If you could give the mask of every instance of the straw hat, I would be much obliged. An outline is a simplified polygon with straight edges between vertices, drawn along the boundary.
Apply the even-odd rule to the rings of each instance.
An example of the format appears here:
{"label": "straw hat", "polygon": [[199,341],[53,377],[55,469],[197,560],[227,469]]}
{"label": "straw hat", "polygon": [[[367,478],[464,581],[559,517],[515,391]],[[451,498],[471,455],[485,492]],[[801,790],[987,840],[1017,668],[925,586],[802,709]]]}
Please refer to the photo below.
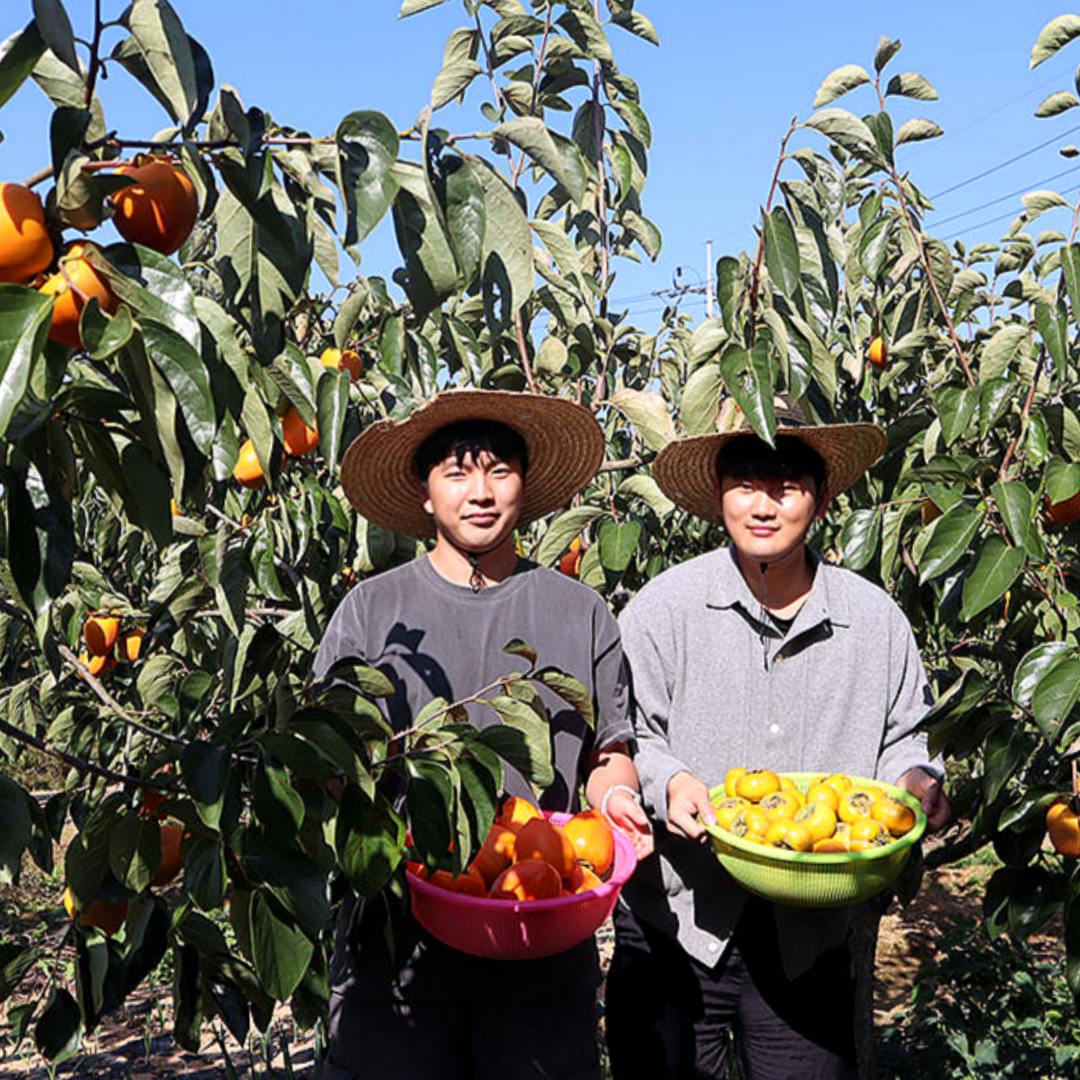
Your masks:
{"label": "straw hat", "polygon": [[[755,434],[741,410],[733,410],[730,429],[710,434],[684,438],[668,444],[654,460],[654,477],[664,493],[677,504],[699,518],[715,522],[720,521],[716,487],[716,464],[721,448],[732,439]],[[779,394],[774,403],[777,425],[774,434],[794,436],[815,450],[825,461],[829,494],[835,496],[850,487],[880,456],[887,444],[884,429],[872,423],[811,425],[802,409]],[[726,427],[723,410],[719,424]]]}
{"label": "straw hat", "polygon": [[435,535],[434,521],[424,510],[416,490],[415,455],[422,443],[442,427],[468,420],[500,422],[517,431],[527,446],[529,461],[520,525],[526,524],[566,504],[596,473],[603,459],[605,444],[602,430],[588,409],[559,397],[501,391],[458,390],[442,392],[401,421],[383,419],[366,428],[349,446],[342,463],[342,485],[351,503],[365,518],[391,530],[418,537]]}

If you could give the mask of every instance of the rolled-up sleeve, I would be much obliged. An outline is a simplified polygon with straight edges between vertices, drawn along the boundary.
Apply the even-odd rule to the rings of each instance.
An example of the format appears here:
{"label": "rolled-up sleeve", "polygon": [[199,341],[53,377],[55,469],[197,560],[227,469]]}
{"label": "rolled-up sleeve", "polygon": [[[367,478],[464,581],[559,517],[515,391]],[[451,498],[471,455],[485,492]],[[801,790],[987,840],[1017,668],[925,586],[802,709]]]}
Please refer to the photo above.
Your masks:
{"label": "rolled-up sleeve", "polygon": [[672,704],[672,681],[670,667],[675,661],[674,641],[664,640],[671,637],[670,619],[666,612],[652,610],[646,623],[643,609],[648,607],[647,597],[629,604],[619,619],[624,651],[630,666],[631,706],[637,746],[635,760],[646,808],[657,820],[667,823],[667,784],[676,773],[689,770],[688,766],[671,752],[668,733]]}
{"label": "rolled-up sleeve", "polygon": [[943,775],[943,764],[940,759],[930,760],[927,734],[917,728],[933,704],[933,697],[910,625],[899,610],[895,609],[890,628],[891,654],[889,668],[893,678],[877,772],[878,778],[894,784],[909,769],[920,767],[939,777]]}

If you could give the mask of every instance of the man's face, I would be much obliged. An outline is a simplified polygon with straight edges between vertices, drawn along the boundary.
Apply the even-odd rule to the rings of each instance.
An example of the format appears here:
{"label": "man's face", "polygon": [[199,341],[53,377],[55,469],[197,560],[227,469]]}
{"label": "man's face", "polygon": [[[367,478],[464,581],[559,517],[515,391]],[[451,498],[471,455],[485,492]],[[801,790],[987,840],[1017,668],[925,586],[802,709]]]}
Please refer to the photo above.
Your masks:
{"label": "man's face", "polygon": [[720,508],[723,522],[741,556],[750,560],[765,563],[776,562],[800,548],[814,520],[824,512],[824,500],[820,499],[813,478],[807,475],[797,479],[738,479],[725,475],[720,484]]}
{"label": "man's face", "polygon": [[485,449],[476,460],[468,453],[459,461],[452,453],[430,469],[422,494],[424,510],[433,515],[437,531],[463,550],[480,553],[491,550],[510,537],[520,517],[524,496],[524,478],[518,460],[503,461]]}

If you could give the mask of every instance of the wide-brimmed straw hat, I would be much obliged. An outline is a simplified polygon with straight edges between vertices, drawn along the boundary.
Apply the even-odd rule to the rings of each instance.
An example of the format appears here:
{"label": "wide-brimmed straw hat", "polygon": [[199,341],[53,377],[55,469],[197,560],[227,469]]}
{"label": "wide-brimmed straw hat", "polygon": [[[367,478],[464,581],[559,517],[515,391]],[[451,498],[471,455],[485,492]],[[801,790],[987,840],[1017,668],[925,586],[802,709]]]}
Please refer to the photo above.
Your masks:
{"label": "wide-brimmed straw hat", "polygon": [[362,516],[382,526],[417,538],[435,535],[434,519],[424,511],[416,486],[415,456],[422,443],[441,428],[464,421],[498,421],[515,430],[524,440],[529,455],[523,507],[519,524],[525,524],[565,505],[597,472],[603,459],[605,443],[602,430],[588,409],[559,397],[503,391],[459,390],[442,392],[401,421],[383,419],[366,428],[349,447],[342,462],[342,483],[347,497]]}
{"label": "wide-brimmed straw hat", "polygon": [[[729,429],[705,435],[687,437],[670,443],[656,456],[653,475],[664,493],[679,506],[702,519],[719,523],[720,517],[716,489],[718,456],[722,447],[733,439],[755,434],[741,410],[732,410],[726,425],[722,410],[721,425]],[[802,410],[785,396],[777,396],[774,406],[777,423],[774,434],[794,436],[817,452],[825,461],[828,492],[834,497],[848,488],[880,457],[887,443],[884,429],[872,423],[811,424]]]}

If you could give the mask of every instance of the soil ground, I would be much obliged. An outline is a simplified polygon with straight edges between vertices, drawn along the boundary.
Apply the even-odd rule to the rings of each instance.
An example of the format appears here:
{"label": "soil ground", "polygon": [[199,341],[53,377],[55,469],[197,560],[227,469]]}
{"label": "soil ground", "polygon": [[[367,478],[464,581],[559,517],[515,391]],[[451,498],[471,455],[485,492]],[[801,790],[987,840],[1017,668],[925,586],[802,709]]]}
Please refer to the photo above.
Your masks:
{"label": "soil ground", "polygon": [[[107,1018],[85,1045],[83,1056],[53,1070],[54,1077],[106,1080],[155,1080],[166,1077],[178,1080],[233,1080],[230,1064],[239,1080],[261,1077],[303,1080],[314,1076],[318,1050],[314,1036],[297,1030],[285,1008],[280,1009],[267,1039],[255,1035],[241,1048],[230,1036],[205,1029],[202,1053],[195,1055],[178,1048],[171,1038],[171,994],[167,979],[151,978],[128,1002],[123,1010]],[[917,972],[923,964],[933,963],[944,928],[960,919],[979,919],[982,885],[990,868],[977,867],[950,867],[927,873],[918,897],[905,908],[894,907],[883,919],[878,942],[875,995],[875,1022],[880,1024],[907,1001]],[[58,906],[56,885],[31,869],[19,890],[0,888],[0,940],[32,937],[41,942],[64,932],[64,915]],[[0,1007],[0,1076],[14,1080],[51,1080],[49,1069],[28,1038],[15,1048],[5,1007]],[[600,935],[602,961],[611,954],[611,929],[605,926]],[[29,994],[43,992],[44,977],[39,986],[22,985],[15,999],[24,1002]]]}

